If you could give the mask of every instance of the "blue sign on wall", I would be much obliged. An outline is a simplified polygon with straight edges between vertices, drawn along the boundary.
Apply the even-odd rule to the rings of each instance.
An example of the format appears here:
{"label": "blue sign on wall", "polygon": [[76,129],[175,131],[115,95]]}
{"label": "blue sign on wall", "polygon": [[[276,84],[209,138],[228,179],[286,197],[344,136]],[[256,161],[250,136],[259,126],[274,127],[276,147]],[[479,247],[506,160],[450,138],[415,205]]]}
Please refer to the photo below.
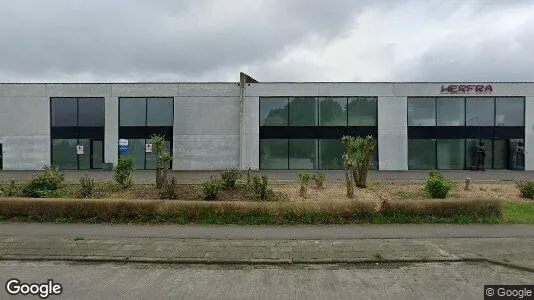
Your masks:
{"label": "blue sign on wall", "polygon": [[119,154],[127,154],[128,150],[128,140],[126,139],[120,139],[119,142]]}

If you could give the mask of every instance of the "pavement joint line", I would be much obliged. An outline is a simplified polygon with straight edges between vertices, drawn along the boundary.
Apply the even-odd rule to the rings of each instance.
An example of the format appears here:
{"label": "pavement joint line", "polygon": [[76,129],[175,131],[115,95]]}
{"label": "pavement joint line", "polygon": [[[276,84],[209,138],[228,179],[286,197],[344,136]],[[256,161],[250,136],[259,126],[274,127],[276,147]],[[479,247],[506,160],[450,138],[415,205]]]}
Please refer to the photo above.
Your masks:
{"label": "pavement joint line", "polygon": [[116,256],[107,258],[91,256],[93,257],[77,256],[78,257],[55,256],[21,256],[10,255],[6,256],[0,256],[0,261],[43,261],[54,262],[52,261],[91,263],[140,263],[163,264],[182,264],[186,265],[190,264],[211,265],[237,265],[241,264],[254,265],[313,265],[336,264],[361,265],[376,264],[421,263],[439,263],[462,262],[487,263],[534,273],[534,268],[494,259],[488,258],[477,258],[473,257],[463,258],[442,258],[436,259],[432,258],[424,259],[419,258],[413,259],[406,258],[396,259],[323,259],[319,260],[315,259],[287,259],[283,258],[279,259],[208,259],[200,258],[178,259],[169,258],[123,257]]}

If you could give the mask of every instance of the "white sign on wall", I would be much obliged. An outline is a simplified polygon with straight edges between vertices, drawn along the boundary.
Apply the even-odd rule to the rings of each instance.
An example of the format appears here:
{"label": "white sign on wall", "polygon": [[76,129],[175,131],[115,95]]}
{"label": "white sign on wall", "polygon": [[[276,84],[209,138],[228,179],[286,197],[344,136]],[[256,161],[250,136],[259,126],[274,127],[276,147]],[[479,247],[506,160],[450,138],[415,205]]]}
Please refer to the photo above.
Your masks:
{"label": "white sign on wall", "polygon": [[119,146],[128,146],[128,139],[119,139]]}
{"label": "white sign on wall", "polygon": [[76,149],[76,153],[79,155],[83,155],[84,153],[84,146],[81,145],[77,145]]}
{"label": "white sign on wall", "polygon": [[152,144],[146,144],[145,147],[145,152],[148,153],[152,153]]}

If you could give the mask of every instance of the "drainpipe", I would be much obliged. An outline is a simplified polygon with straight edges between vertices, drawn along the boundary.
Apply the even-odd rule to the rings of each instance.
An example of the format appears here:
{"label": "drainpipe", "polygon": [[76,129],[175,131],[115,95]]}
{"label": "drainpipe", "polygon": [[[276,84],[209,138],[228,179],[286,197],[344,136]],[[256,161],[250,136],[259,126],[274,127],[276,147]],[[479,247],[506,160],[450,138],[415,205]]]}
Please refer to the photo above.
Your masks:
{"label": "drainpipe", "polygon": [[246,81],[245,74],[241,72],[240,75],[240,84],[239,82],[240,90],[240,133],[239,140],[240,144],[239,151],[239,169],[244,170],[245,168],[244,163],[243,165],[244,160],[243,156],[245,152],[244,150],[245,126],[244,122],[245,114],[245,83]]}

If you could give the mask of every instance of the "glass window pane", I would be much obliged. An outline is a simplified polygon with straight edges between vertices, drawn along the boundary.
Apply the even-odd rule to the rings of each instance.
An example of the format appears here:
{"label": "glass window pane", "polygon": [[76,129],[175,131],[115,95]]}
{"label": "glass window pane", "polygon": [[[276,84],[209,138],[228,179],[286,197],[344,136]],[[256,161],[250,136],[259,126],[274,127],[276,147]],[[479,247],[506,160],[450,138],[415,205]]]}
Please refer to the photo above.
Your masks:
{"label": "glass window pane", "polygon": [[79,169],[82,170],[86,170],[91,168],[90,162],[91,158],[90,147],[90,140],[88,139],[79,139],[78,141],[78,145],[83,146],[84,154],[80,154],[78,155],[79,163]]}
{"label": "glass window pane", "polygon": [[472,168],[476,168],[477,148],[481,140],[486,151],[484,162],[484,168],[491,169],[492,167],[493,152],[492,141],[491,139],[466,139],[466,168],[470,169]]}
{"label": "glass window pane", "polygon": [[347,98],[335,98],[331,97],[329,98],[319,98],[319,115],[320,113],[319,124],[321,126],[347,126]]}
{"label": "glass window pane", "polygon": [[317,169],[317,139],[289,139],[289,169]]}
{"label": "glass window pane", "polygon": [[378,148],[379,147],[375,146],[375,149],[371,157],[370,162],[369,169],[372,170],[378,170]]}
{"label": "glass window pane", "polygon": [[348,97],[348,126],[377,126],[377,97]]}
{"label": "glass window pane", "polygon": [[128,139],[128,145],[127,152],[125,155],[133,157],[135,169],[140,170],[144,169],[145,159],[145,139]]}
{"label": "glass window pane", "polygon": [[92,158],[92,168],[95,169],[102,169],[103,165],[103,141],[98,141],[94,140],[93,142],[92,140],[92,154],[91,152]]}
{"label": "glass window pane", "polygon": [[51,111],[52,126],[77,126],[77,98],[51,98],[52,113]]}
{"label": "glass window pane", "polygon": [[104,98],[79,98],[79,126],[98,127],[105,127],[105,107]]}
{"label": "glass window pane", "polygon": [[147,126],[173,126],[173,98],[147,98]]}
{"label": "glass window pane", "polygon": [[63,170],[74,170],[78,169],[78,163],[76,151],[77,139],[52,139],[52,164]]}
{"label": "glass window pane", "polygon": [[146,126],[146,98],[120,98],[120,104],[119,102],[120,110],[120,126]]}
{"label": "glass window pane", "polygon": [[509,162],[510,169],[515,170],[524,170],[525,154],[524,140],[522,139],[510,139],[510,145],[509,149],[510,157],[510,164]]}
{"label": "glass window pane", "polygon": [[501,98],[497,97],[496,100],[496,126],[524,126],[524,98],[520,97],[505,97]]}
{"label": "glass window pane", "polygon": [[412,98],[408,97],[408,126],[436,126],[435,107],[435,98]]}
{"label": "glass window pane", "polygon": [[508,152],[507,144],[507,140],[494,140],[493,146],[494,148],[493,154],[494,158],[494,169],[505,169],[507,168]]}
{"label": "glass window pane", "polygon": [[288,98],[266,98],[262,97],[260,100],[260,126],[288,126]]}
{"label": "glass window pane", "polygon": [[486,97],[468,97],[466,100],[466,126],[494,126],[494,98]]}
{"label": "glass window pane", "polygon": [[438,169],[464,169],[465,145],[464,139],[439,139],[437,142],[437,159]]}
{"label": "glass window pane", "polygon": [[310,97],[297,97],[293,98],[289,98],[289,126],[315,126],[318,124],[317,115],[317,103],[316,98]]}
{"label": "glass window pane", "polygon": [[465,105],[463,97],[438,97],[437,100],[437,126],[465,126]]}
{"label": "glass window pane", "polygon": [[288,169],[288,139],[260,139],[260,169]]}
{"label": "glass window pane", "polygon": [[408,139],[408,169],[418,169],[427,170],[436,168],[436,156],[435,147],[436,139]]}
{"label": "glass window pane", "polygon": [[319,164],[321,169],[329,170],[333,170],[344,169],[342,158],[343,150],[343,145],[340,139],[320,139],[319,142]]}

